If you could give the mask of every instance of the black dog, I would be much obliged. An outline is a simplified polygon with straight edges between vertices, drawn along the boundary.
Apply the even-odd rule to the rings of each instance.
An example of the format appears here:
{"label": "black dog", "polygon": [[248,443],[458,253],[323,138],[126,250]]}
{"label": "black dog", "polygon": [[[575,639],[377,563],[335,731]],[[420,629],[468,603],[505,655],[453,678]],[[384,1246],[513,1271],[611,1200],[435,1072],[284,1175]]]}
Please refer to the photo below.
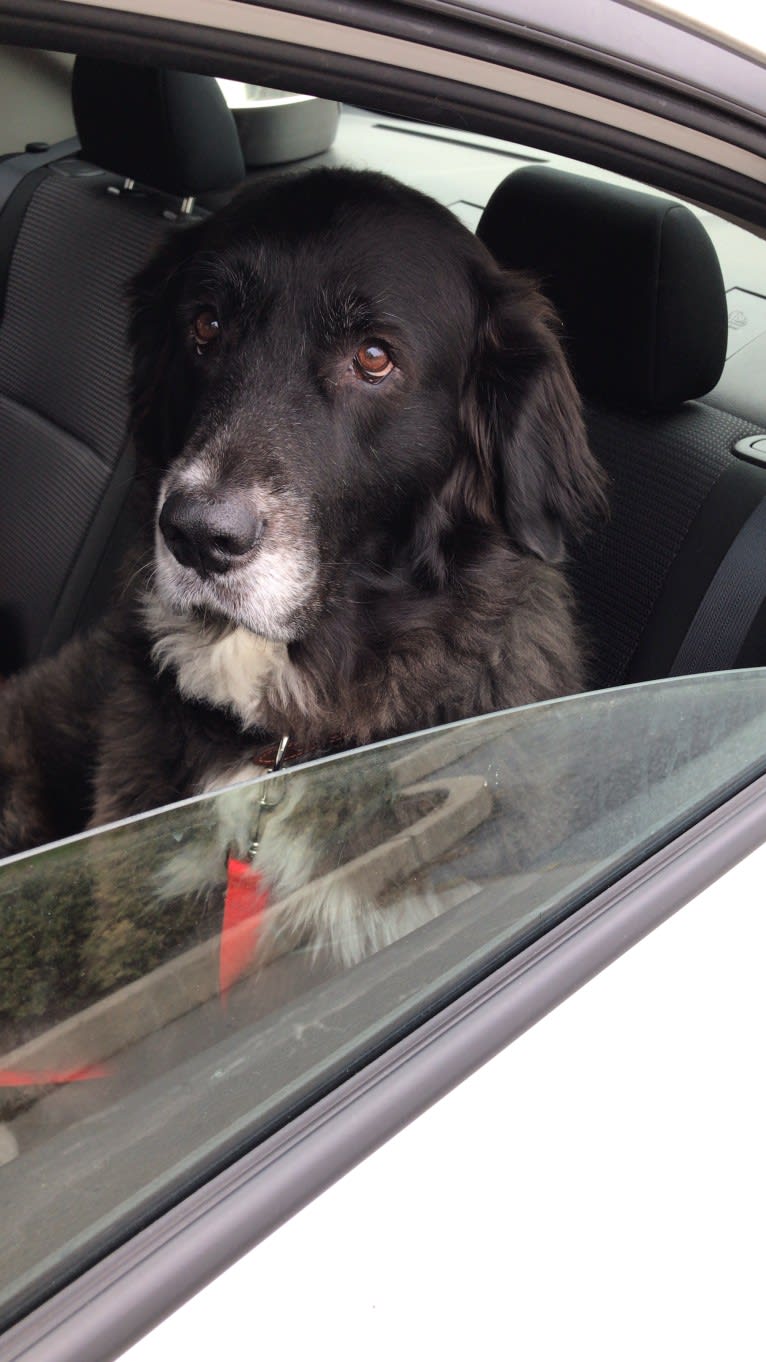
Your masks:
{"label": "black dog", "polygon": [[141,537],[113,611],[103,626],[4,687],[0,704],[0,852],[11,852],[236,780],[259,750],[285,734],[305,756],[581,689],[585,681],[571,599],[562,566],[566,536],[579,535],[603,502],[601,475],[587,447],[576,393],[559,343],[557,319],[529,279],[499,271],[483,246],[440,205],[382,176],[346,171],[316,171],[259,187],[169,242],[134,284],[134,437],[138,454]]}

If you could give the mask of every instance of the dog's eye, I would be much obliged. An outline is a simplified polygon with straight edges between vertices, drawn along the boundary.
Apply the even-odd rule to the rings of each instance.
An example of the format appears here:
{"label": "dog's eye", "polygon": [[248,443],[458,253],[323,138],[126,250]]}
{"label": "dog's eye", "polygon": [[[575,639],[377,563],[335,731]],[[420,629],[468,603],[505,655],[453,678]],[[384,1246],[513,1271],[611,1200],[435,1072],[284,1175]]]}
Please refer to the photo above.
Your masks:
{"label": "dog's eye", "polygon": [[389,353],[381,343],[375,340],[370,340],[360,347],[354,355],[353,365],[357,375],[367,381],[374,382],[385,378],[394,369],[394,363]]}
{"label": "dog's eye", "polygon": [[201,354],[203,349],[212,341],[218,338],[220,331],[219,321],[213,309],[206,308],[197,313],[192,323],[192,334],[196,344],[197,353]]}

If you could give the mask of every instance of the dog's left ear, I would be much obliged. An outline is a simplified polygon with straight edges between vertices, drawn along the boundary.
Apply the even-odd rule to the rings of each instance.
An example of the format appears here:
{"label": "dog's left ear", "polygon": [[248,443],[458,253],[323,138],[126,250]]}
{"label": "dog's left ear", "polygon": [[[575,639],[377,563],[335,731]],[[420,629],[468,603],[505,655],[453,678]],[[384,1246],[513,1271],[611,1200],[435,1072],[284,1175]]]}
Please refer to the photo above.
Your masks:
{"label": "dog's left ear", "polygon": [[606,513],[605,478],[588,446],[579,397],[559,339],[560,321],[534,284],[523,276],[500,274],[481,290],[478,341],[464,394],[463,415],[465,427],[508,533],[519,547],[551,563],[564,559],[566,539],[582,533],[593,519]]}

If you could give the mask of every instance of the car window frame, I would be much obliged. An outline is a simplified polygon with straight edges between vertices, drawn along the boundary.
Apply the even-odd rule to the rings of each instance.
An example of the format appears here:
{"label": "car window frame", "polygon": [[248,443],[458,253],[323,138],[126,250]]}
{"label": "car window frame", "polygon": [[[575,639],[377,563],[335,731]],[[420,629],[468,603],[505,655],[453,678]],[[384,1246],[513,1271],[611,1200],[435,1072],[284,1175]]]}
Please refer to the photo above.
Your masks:
{"label": "car window frame", "polygon": [[[701,100],[699,89],[678,83],[671,94],[662,75],[648,70],[642,80],[599,62],[588,67],[587,84],[580,83],[583,54],[566,54],[531,30],[482,33],[476,21],[458,26],[436,15],[424,26],[418,19],[406,38],[388,38],[398,25],[398,14],[385,25],[352,27],[360,6],[348,3],[341,22],[285,10],[254,2],[197,0],[193,22],[167,14],[152,15],[147,0],[99,0],[91,7],[73,0],[30,0],[23,15],[0,0],[0,40],[36,46],[112,54],[125,60],[175,62],[181,68],[367,105],[399,116],[466,128],[504,138],[512,121],[515,140],[599,165],[732,215],[738,222],[766,227],[766,182],[760,114]],[[296,20],[313,27],[297,41]],[[612,105],[594,118],[598,100]],[[485,46],[475,56],[477,34]]]}

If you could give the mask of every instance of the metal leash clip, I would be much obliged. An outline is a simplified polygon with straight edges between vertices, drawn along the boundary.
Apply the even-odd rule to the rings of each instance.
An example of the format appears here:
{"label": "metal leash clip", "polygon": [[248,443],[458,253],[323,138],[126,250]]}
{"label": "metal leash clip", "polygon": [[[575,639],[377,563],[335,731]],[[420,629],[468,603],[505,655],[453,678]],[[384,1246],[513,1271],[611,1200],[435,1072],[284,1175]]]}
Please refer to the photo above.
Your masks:
{"label": "metal leash clip", "polygon": [[[276,793],[276,786],[282,782],[265,782],[261,797],[256,807],[256,813],[254,831],[247,852],[247,860],[252,865],[256,858],[259,846],[262,820],[265,813],[278,806],[284,796],[281,792],[277,798],[269,797],[270,794]],[[269,774],[276,773],[281,769],[289,742],[289,735],[285,735],[280,740],[273,760],[268,769]]]}

